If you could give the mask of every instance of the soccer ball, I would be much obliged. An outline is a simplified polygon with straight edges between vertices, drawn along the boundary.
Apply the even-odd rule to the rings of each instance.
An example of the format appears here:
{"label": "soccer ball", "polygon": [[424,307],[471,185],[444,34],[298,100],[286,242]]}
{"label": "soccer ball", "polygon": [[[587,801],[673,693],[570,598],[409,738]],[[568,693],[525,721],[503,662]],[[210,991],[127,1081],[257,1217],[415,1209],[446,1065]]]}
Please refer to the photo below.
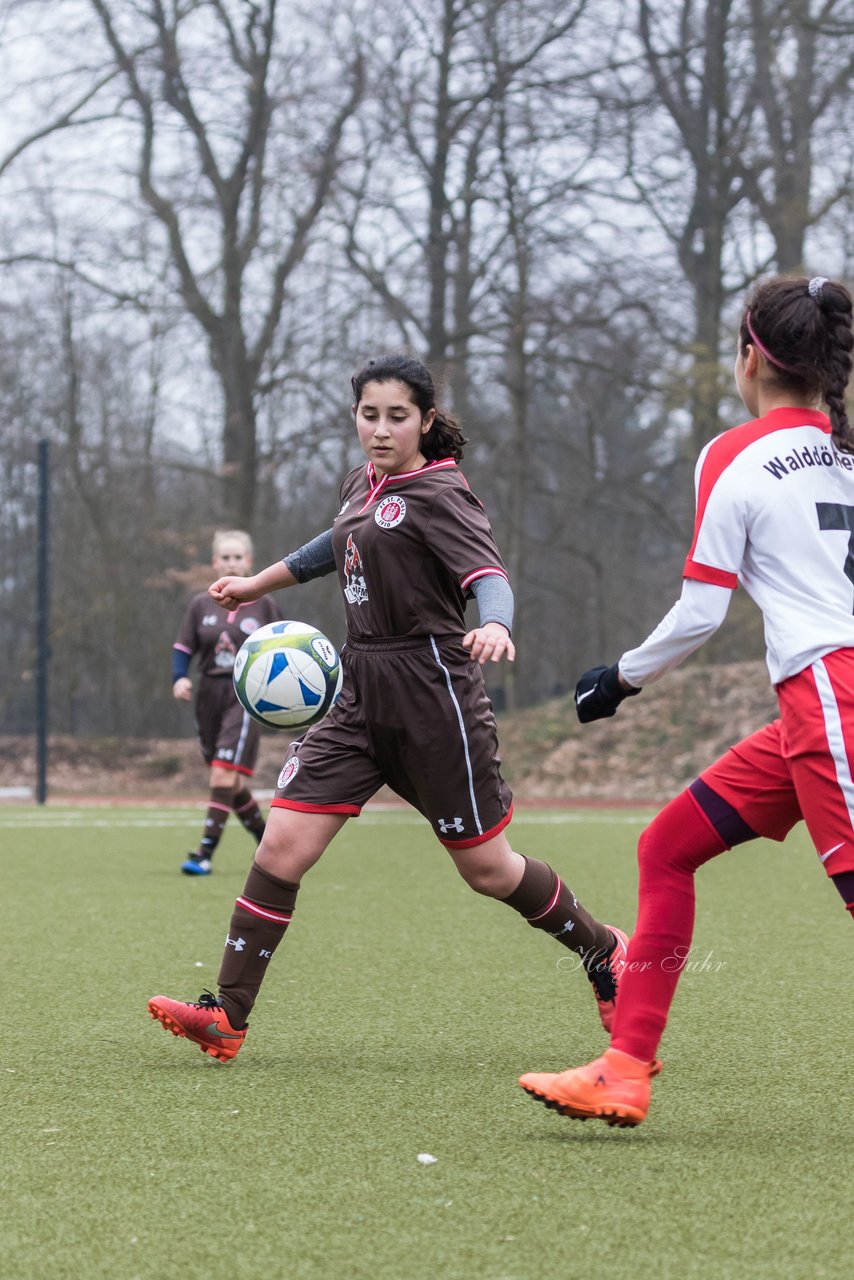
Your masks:
{"label": "soccer ball", "polygon": [[260,723],[273,728],[304,729],[320,720],[329,710],[340,692],[343,675],[339,653],[329,639],[312,625],[296,621],[279,621],[259,627],[246,639],[237,653],[233,669],[233,680],[238,699],[249,714]]}

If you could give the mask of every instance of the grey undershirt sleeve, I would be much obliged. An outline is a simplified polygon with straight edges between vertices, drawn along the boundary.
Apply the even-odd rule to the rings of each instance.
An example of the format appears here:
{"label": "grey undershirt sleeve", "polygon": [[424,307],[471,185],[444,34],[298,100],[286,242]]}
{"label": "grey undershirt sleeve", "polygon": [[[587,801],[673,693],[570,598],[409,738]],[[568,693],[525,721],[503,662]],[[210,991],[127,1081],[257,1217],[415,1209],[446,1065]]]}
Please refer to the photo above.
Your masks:
{"label": "grey undershirt sleeve", "polygon": [[512,589],[506,579],[496,573],[473,580],[470,589],[476,598],[480,617],[480,626],[484,625],[488,622],[496,622],[505,626],[511,634],[514,611],[514,597]]}
{"label": "grey undershirt sleeve", "polygon": [[302,583],[332,573],[336,567],[332,548],[332,530],[329,529],[283,558],[283,562],[298,581]]}

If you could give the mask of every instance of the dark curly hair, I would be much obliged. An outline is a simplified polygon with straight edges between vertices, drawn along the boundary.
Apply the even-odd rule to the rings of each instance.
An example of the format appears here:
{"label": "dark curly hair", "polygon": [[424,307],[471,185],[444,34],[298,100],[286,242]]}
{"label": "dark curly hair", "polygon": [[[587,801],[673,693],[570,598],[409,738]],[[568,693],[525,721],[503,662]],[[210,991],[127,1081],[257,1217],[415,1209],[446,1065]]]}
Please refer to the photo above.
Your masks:
{"label": "dark curly hair", "polygon": [[801,395],[821,397],[828,407],[834,441],[840,450],[854,454],[854,429],[847,419],[845,391],[851,376],[854,341],[852,330],[852,297],[847,288],[838,282],[820,277],[775,277],[759,284],[748,301],[740,326],[740,346],[743,353],[748,344],[755,344],[766,358],[774,382]]}
{"label": "dark curly hair", "polygon": [[432,376],[426,366],[414,357],[404,354],[386,354],[367,361],[351,379],[355,407],[359,404],[365,385],[370,382],[400,381],[410,388],[413,401],[419,409],[423,419],[431,409],[435,410],[435,417],[428,432],[423,437],[420,449],[429,462],[451,457],[460,463],[467,442],[457,421],[453,416],[437,407],[435,388]]}

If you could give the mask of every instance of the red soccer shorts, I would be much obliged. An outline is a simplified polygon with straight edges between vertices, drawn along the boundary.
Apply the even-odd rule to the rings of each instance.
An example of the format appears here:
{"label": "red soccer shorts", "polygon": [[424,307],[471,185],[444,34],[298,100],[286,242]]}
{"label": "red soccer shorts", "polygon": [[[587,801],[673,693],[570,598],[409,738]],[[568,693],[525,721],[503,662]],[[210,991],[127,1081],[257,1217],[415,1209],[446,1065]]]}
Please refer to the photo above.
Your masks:
{"label": "red soccer shorts", "polygon": [[854,757],[854,649],[834,651],[776,687],[781,718],[738,743],[699,776],[711,789],[729,803],[757,835],[781,841],[802,817],[828,876],[854,870],[854,779],[851,774]]}

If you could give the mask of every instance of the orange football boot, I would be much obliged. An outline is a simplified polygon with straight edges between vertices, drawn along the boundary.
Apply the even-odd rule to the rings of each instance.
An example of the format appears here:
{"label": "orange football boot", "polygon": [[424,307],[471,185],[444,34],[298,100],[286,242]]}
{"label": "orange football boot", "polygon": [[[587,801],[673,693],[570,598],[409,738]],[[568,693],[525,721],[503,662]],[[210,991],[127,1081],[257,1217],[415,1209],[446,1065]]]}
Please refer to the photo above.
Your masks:
{"label": "orange football boot", "polygon": [[641,1123],[647,1115],[650,1098],[650,1080],[661,1071],[661,1062],[644,1063],[621,1051],[609,1048],[601,1057],[584,1066],[559,1073],[528,1073],[519,1078],[520,1085],[534,1098],[563,1115],[576,1119],[600,1118],[610,1125],[630,1127]]}
{"label": "orange football boot", "polygon": [[148,1001],[148,1008],[152,1018],[157,1020],[174,1035],[184,1037],[198,1044],[202,1051],[223,1062],[229,1061],[235,1057],[246,1037],[246,1028],[236,1029],[231,1026],[225,1011],[216,996],[209,992],[204,992],[197,1002],[182,1002],[163,996],[155,996]]}
{"label": "orange football boot", "polygon": [[592,966],[588,973],[596,1001],[600,1019],[606,1032],[610,1035],[616,1011],[616,1001],[619,979],[626,965],[629,939],[625,932],[612,925],[607,926],[616,939],[616,945],[607,958]]}

